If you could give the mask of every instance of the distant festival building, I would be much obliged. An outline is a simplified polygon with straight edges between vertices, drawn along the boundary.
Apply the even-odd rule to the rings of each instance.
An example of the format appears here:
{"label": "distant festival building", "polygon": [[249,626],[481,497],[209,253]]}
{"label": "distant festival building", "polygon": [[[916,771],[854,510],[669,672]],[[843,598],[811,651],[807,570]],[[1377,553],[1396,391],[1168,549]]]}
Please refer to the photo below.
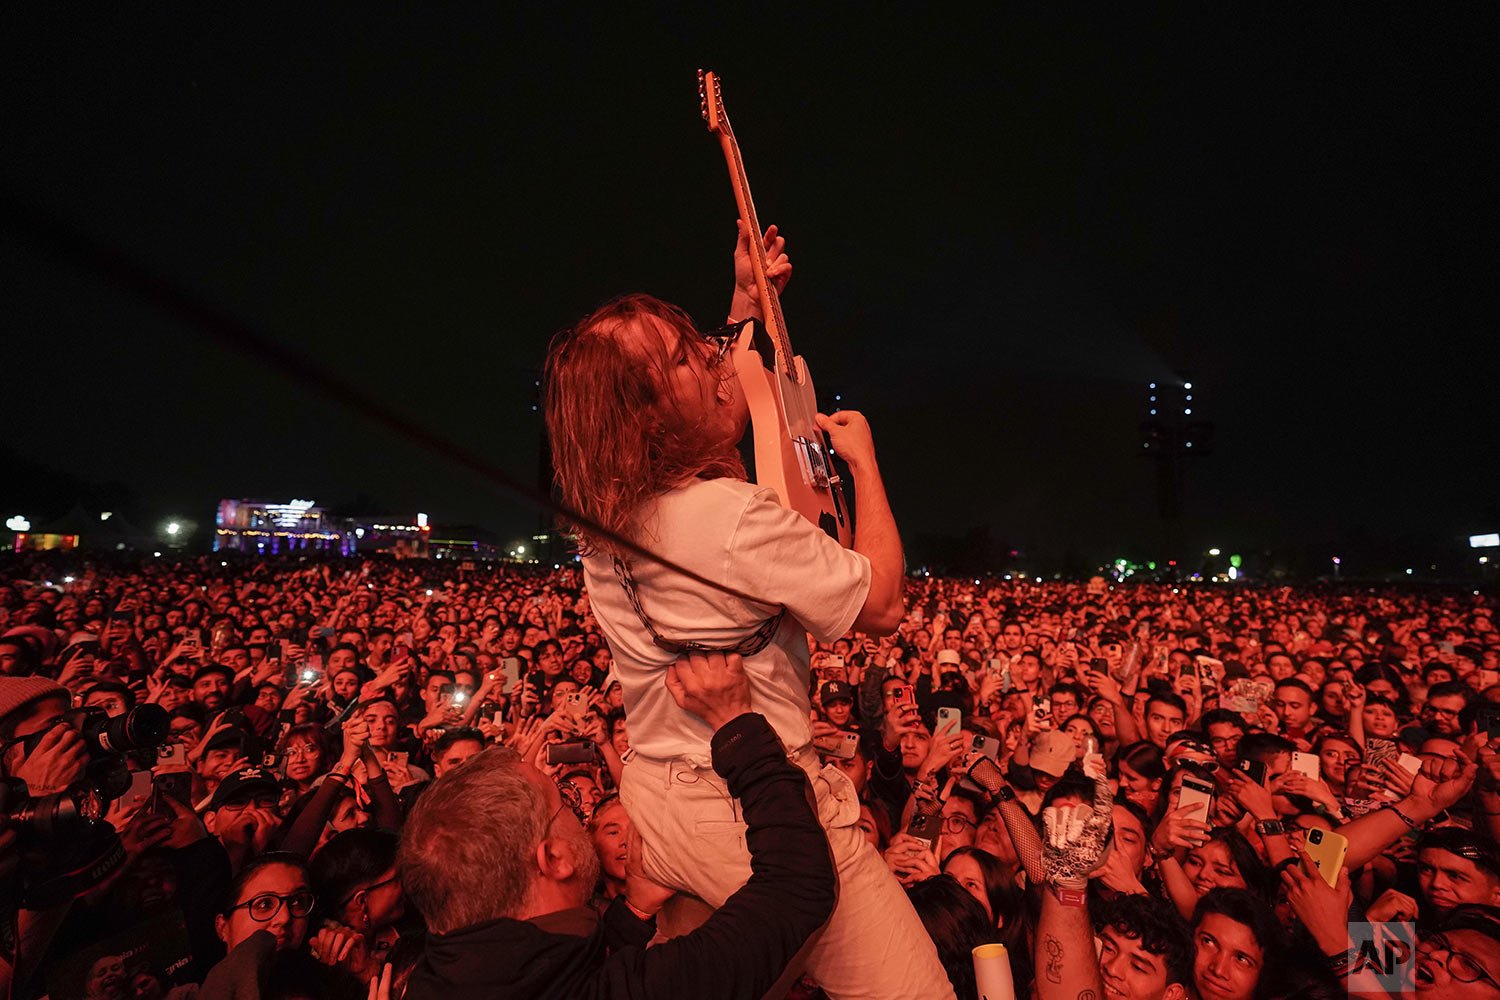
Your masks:
{"label": "distant festival building", "polygon": [[246,499],[222,499],[217,506],[213,551],[233,551],[250,554],[271,555],[304,551],[351,556],[356,552],[356,538],[349,522],[331,517],[313,501],[296,499],[285,502],[274,502]]}

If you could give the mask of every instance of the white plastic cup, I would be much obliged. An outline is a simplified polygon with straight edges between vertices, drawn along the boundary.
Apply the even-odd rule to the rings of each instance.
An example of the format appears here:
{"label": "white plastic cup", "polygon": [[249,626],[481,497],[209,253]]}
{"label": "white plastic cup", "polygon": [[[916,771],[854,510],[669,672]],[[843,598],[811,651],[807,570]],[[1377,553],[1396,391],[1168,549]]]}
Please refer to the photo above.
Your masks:
{"label": "white plastic cup", "polygon": [[1015,1000],[1015,991],[1009,955],[1005,945],[997,943],[976,946],[972,951],[977,989],[980,1000]]}

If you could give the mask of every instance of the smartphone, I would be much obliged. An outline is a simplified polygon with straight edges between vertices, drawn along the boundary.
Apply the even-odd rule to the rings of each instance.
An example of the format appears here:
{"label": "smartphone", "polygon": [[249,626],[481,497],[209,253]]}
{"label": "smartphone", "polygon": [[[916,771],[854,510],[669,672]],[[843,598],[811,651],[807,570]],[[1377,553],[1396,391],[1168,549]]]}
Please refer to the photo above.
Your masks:
{"label": "smartphone", "polygon": [[1392,740],[1372,737],[1367,739],[1364,765],[1371,773],[1375,773],[1382,761],[1389,759],[1395,759],[1398,754],[1397,744]]}
{"label": "smartphone", "polygon": [[1044,696],[1039,696],[1033,699],[1032,715],[1037,727],[1041,729],[1050,729],[1052,722],[1052,709],[1050,697]]}
{"label": "smartphone", "polygon": [[960,730],[962,725],[962,714],[960,709],[948,707],[938,708],[936,715],[936,724],[934,732],[934,737],[957,734]]}
{"label": "smartphone", "polygon": [[1330,887],[1335,887],[1348,849],[1348,839],[1334,831],[1314,828],[1307,831],[1303,846],[1304,864],[1310,872],[1316,871]]}
{"label": "smartphone", "polygon": [[942,820],[940,807],[935,803],[928,803],[924,801],[914,812],[906,830],[907,834],[926,841],[935,848],[942,829]]}
{"label": "smartphone", "polygon": [[158,748],[157,762],[153,770],[158,771],[184,771],[188,769],[187,760],[187,747],[181,743],[174,742],[165,744]]}
{"label": "smartphone", "polygon": [[1308,753],[1292,752],[1291,769],[1305,775],[1311,780],[1316,781],[1320,780],[1320,760],[1318,756]]}
{"label": "smartphone", "polygon": [[520,680],[522,672],[522,660],[518,657],[506,657],[501,660],[499,666],[501,675],[503,679],[503,687],[506,692],[510,691]]}
{"label": "smartphone", "polygon": [[1181,781],[1178,808],[1189,806],[1202,807],[1189,817],[1208,824],[1214,796],[1214,790],[1212,786],[1197,779],[1184,775]]}
{"label": "smartphone", "polygon": [[464,707],[468,700],[469,695],[466,691],[456,688],[448,698],[452,707],[460,709]]}
{"label": "smartphone", "polygon": [[590,763],[595,759],[595,747],[591,741],[583,740],[548,743],[545,752],[545,759],[548,764]]}
{"label": "smartphone", "polygon": [[1179,670],[1178,678],[1185,677],[1191,677],[1196,679],[1198,676],[1198,665],[1191,661],[1183,664]]}
{"label": "smartphone", "polygon": [[1422,764],[1420,758],[1408,753],[1401,753],[1398,758],[1397,763],[1404,770],[1411,773],[1420,773]]}
{"label": "smartphone", "polygon": [[853,733],[838,733],[818,737],[813,742],[815,747],[821,754],[844,760],[852,759],[858,751],[859,739],[858,735]]}
{"label": "smartphone", "polygon": [[1264,786],[1267,774],[1267,767],[1263,762],[1256,760],[1241,760],[1236,763],[1236,768],[1245,774],[1258,785]]}
{"label": "smartphone", "polygon": [[564,696],[563,708],[574,718],[580,720],[589,712],[589,704],[587,698],[580,692],[571,692]]}
{"label": "smartphone", "polygon": [[191,810],[192,782],[192,773],[185,770],[174,771],[154,773],[152,780],[155,794],[159,797],[169,797]]}
{"label": "smartphone", "polygon": [[1480,716],[1487,736],[1488,744],[1494,747],[1500,748],[1500,706],[1490,703],[1481,708]]}
{"label": "smartphone", "polygon": [[845,658],[841,655],[837,655],[829,654],[824,661],[823,668],[825,672],[841,671],[845,671]]}
{"label": "smartphone", "polygon": [[149,771],[136,771],[131,773],[130,786],[120,800],[122,807],[134,811],[146,805],[151,801],[153,794],[153,773]]}
{"label": "smartphone", "polygon": [[915,692],[913,686],[903,683],[892,688],[892,704],[895,709],[904,706],[916,706]]}

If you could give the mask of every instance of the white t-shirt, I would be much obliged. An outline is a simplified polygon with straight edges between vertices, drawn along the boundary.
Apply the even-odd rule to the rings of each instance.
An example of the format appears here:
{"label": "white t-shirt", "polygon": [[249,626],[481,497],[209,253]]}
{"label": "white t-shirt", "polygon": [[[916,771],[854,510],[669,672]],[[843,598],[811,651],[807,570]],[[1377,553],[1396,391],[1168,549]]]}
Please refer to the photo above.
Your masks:
{"label": "white t-shirt", "polygon": [[[780,505],[773,490],[733,479],[699,480],[658,497],[642,517],[638,542],[645,548],[704,577],[765,601],[756,604],[705,585],[636,555],[628,559],[642,606],[657,632],[666,639],[729,646],[747,636],[782,605],[788,610],[774,638],[762,651],[745,660],[753,709],[766,717],[790,751],[811,741],[808,634],[827,643],[849,631],[871,587],[869,559],[844,547],[800,515]],[[582,560],[592,609],[609,644],[622,687],[632,749],[648,758],[708,760],[711,727],[676,705],[664,683],[665,670],[677,657],[655,645],[630,603],[608,556],[592,555]]]}

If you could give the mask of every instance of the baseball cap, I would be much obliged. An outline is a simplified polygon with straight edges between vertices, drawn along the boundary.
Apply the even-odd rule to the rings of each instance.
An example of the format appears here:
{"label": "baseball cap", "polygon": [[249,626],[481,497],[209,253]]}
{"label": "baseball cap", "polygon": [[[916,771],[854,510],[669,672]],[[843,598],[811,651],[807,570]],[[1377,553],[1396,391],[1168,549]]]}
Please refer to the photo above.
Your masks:
{"label": "baseball cap", "polygon": [[825,706],[835,701],[854,701],[854,695],[852,687],[845,682],[836,680],[829,680],[822,685],[820,691],[820,701]]}
{"label": "baseball cap", "polygon": [[936,657],[936,663],[939,665],[960,665],[962,661],[958,652],[950,649],[938,650]]}
{"label": "baseball cap", "polygon": [[236,770],[222,780],[210,800],[209,809],[214,810],[234,800],[248,797],[259,791],[279,792],[280,784],[276,776],[268,769],[258,766],[250,766]]}
{"label": "baseball cap", "polygon": [[1071,735],[1055,730],[1049,730],[1038,735],[1030,751],[1029,762],[1030,766],[1054,777],[1061,777],[1077,757],[1077,747]]}
{"label": "baseball cap", "polygon": [[232,685],[235,679],[234,671],[223,664],[211,663],[202,667],[193,674],[192,679],[194,685],[202,678],[211,674],[221,674]]}
{"label": "baseball cap", "polygon": [[1425,832],[1418,843],[1418,850],[1436,849],[1446,851],[1471,862],[1495,876],[1500,877],[1500,852],[1479,840],[1470,830],[1456,827],[1441,827]]}

